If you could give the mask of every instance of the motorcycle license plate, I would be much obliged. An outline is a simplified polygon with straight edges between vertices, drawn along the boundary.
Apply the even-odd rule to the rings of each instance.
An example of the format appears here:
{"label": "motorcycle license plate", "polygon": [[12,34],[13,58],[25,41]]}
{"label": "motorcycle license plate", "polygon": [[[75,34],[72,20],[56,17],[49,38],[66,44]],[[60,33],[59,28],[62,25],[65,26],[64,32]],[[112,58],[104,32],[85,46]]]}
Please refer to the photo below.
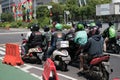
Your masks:
{"label": "motorcycle license plate", "polygon": [[120,38],[118,41],[117,39],[117,43],[120,47]]}
{"label": "motorcycle license plate", "polygon": [[70,60],[69,56],[65,57],[62,57],[62,60],[65,61],[69,61]]}
{"label": "motorcycle license plate", "polygon": [[29,49],[29,52],[42,52],[42,49],[40,48],[33,48]]}

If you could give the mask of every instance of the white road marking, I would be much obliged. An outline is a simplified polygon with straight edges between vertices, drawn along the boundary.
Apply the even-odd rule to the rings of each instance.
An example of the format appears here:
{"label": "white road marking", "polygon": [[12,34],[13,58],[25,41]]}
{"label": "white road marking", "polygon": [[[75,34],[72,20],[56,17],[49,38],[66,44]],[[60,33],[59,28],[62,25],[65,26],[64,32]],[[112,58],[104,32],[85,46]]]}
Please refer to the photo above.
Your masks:
{"label": "white road marking", "polygon": [[116,55],[117,54],[110,54],[110,55],[118,57],[120,57],[120,54]]}
{"label": "white road marking", "polygon": [[0,60],[3,60],[3,57],[0,57]]}
{"label": "white road marking", "polygon": [[5,52],[5,48],[1,47],[0,46],[0,50],[4,50]]}
{"label": "white road marking", "polygon": [[0,52],[1,55],[5,55],[5,52],[1,51]]}
{"label": "white road marking", "polygon": [[0,33],[0,35],[12,34],[17,34],[26,33],[28,32],[11,32],[9,33]]}
{"label": "white road marking", "polygon": [[[31,75],[41,80],[42,80],[42,76],[39,76],[33,73],[31,73],[27,70],[33,68],[43,71],[45,69],[38,67],[27,64],[23,64],[26,66],[22,68],[20,66],[16,66],[14,67],[18,68],[23,71],[30,74]],[[63,74],[58,73],[56,74],[62,77],[66,78],[70,80],[79,80],[74,78]],[[0,52],[0,54],[5,54],[4,50],[6,49],[0,47],[0,50],[3,50],[1,51]],[[110,55],[118,57],[120,57],[120,55],[112,54],[110,54]],[[0,57],[1,60],[3,60],[3,57]]]}
{"label": "white road marking", "polygon": [[120,54],[115,54],[107,53],[103,53],[106,54],[110,54],[112,56],[120,57]]}
{"label": "white road marking", "polygon": [[[63,74],[57,73],[57,75],[61,76],[60,76],[71,80],[78,80],[74,78],[69,76],[71,76],[63,75]],[[26,65],[26,67],[30,66],[29,67],[32,67],[36,69],[43,71],[44,69],[43,68],[37,67],[36,66],[32,66],[33,65],[23,64]],[[27,69],[29,69],[27,68]],[[21,69],[21,68],[20,68]]]}
{"label": "white road marking", "polygon": [[31,73],[31,75],[41,80],[42,80],[42,76],[34,75],[36,74]]}

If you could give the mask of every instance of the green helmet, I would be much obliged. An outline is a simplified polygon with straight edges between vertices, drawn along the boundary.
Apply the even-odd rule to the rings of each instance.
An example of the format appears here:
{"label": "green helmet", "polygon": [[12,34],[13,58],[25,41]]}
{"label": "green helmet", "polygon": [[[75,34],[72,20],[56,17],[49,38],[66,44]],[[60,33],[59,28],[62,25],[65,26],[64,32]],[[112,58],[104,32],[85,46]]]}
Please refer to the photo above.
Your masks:
{"label": "green helmet", "polygon": [[91,24],[90,22],[90,27],[96,27],[96,23],[92,22]]}
{"label": "green helmet", "polygon": [[55,26],[55,27],[57,30],[61,30],[63,26],[61,25],[63,24],[57,23]]}
{"label": "green helmet", "polygon": [[84,30],[84,25],[82,24],[78,24],[77,27],[77,29],[82,30]]}

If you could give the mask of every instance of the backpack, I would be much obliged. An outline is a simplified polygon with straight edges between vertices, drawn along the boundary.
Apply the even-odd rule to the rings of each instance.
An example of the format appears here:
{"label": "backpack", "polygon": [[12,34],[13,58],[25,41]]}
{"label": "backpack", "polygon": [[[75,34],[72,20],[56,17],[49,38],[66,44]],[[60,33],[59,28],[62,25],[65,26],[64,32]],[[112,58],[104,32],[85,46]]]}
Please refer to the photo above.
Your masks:
{"label": "backpack", "polygon": [[87,39],[88,39],[86,31],[80,31],[76,32],[76,33],[75,37],[74,42],[81,45],[85,45],[87,43]]}
{"label": "backpack", "polygon": [[46,31],[45,36],[47,40],[47,41],[51,41],[51,34],[52,36],[51,32],[47,32]]}

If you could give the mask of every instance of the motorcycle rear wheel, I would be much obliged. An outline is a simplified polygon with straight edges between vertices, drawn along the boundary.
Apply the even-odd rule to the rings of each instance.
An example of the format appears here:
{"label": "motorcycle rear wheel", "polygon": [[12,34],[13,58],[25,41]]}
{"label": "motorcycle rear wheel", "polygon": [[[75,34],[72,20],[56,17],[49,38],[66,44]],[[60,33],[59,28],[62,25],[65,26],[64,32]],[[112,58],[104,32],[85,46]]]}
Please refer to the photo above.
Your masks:
{"label": "motorcycle rear wheel", "polygon": [[103,70],[103,76],[101,80],[109,80],[109,74],[104,68]]}

